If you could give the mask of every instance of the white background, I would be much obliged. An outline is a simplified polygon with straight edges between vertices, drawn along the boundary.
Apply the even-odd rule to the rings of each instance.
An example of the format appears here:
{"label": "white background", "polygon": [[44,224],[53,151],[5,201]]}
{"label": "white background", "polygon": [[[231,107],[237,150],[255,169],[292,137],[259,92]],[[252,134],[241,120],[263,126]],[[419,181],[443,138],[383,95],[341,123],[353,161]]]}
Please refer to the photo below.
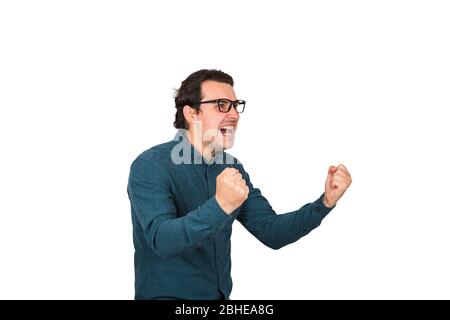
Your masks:
{"label": "white background", "polygon": [[174,112],[173,91],[187,75],[201,68],[219,68],[235,77],[237,97],[247,100],[247,108],[242,117],[235,147],[229,151],[241,160],[256,186],[260,188],[278,213],[292,211],[322,194],[328,165],[344,163],[352,174],[353,184],[332,213],[307,237],[278,251],[264,247],[238,223],[233,224],[232,253],[234,287],[231,299],[387,299],[450,298],[450,223],[448,197],[450,177],[448,109],[450,105],[450,7],[447,1],[225,1],[1,1],[0,6],[0,144],[0,299],[132,299],[134,295],[133,249],[130,210],[126,189],[131,161],[146,148],[170,140],[176,131],[172,126]]}

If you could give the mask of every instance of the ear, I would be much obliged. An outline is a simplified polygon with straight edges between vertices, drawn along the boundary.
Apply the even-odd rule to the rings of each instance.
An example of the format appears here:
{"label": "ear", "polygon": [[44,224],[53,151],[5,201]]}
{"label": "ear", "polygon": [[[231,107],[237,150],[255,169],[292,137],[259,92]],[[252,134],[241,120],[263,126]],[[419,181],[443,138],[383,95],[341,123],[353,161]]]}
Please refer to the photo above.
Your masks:
{"label": "ear", "polygon": [[195,122],[198,118],[198,113],[196,109],[191,107],[187,105],[186,104],[183,108],[183,113],[184,117],[189,124],[191,124]]}

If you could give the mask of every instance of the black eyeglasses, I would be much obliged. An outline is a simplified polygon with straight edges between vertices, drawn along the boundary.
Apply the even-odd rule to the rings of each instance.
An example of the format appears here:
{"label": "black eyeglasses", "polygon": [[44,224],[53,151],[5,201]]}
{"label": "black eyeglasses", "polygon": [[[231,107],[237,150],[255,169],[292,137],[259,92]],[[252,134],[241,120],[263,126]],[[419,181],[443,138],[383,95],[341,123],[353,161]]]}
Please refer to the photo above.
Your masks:
{"label": "black eyeglasses", "polygon": [[219,99],[204,101],[193,104],[193,106],[209,103],[216,103],[218,108],[220,112],[226,113],[230,111],[233,106],[239,114],[240,113],[244,112],[246,102],[243,100],[237,100],[233,101],[228,99],[222,98],[224,99]]}

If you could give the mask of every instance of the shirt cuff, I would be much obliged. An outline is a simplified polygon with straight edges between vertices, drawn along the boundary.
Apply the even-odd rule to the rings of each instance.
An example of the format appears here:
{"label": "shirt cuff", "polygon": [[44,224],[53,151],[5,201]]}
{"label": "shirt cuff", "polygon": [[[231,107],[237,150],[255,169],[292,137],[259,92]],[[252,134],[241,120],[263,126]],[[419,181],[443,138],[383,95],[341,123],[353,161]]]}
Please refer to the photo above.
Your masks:
{"label": "shirt cuff", "polygon": [[217,201],[215,196],[212,196],[208,202],[208,204],[213,212],[217,212],[218,219],[223,221],[223,222],[233,218],[230,216],[232,215],[228,215],[220,206]]}
{"label": "shirt cuff", "polygon": [[324,217],[336,207],[334,206],[330,208],[324,205],[323,202],[324,194],[322,194],[317,200],[312,203],[313,207],[313,211],[318,214]]}

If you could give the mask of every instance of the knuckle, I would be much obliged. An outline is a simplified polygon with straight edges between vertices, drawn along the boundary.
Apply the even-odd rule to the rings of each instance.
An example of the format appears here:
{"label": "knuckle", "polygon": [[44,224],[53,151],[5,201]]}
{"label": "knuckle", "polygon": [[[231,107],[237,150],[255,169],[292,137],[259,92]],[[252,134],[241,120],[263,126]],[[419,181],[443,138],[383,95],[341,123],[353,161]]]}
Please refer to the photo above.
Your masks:
{"label": "knuckle", "polygon": [[230,175],[234,173],[236,171],[234,171],[235,169],[231,167],[227,167],[221,172],[226,175]]}

